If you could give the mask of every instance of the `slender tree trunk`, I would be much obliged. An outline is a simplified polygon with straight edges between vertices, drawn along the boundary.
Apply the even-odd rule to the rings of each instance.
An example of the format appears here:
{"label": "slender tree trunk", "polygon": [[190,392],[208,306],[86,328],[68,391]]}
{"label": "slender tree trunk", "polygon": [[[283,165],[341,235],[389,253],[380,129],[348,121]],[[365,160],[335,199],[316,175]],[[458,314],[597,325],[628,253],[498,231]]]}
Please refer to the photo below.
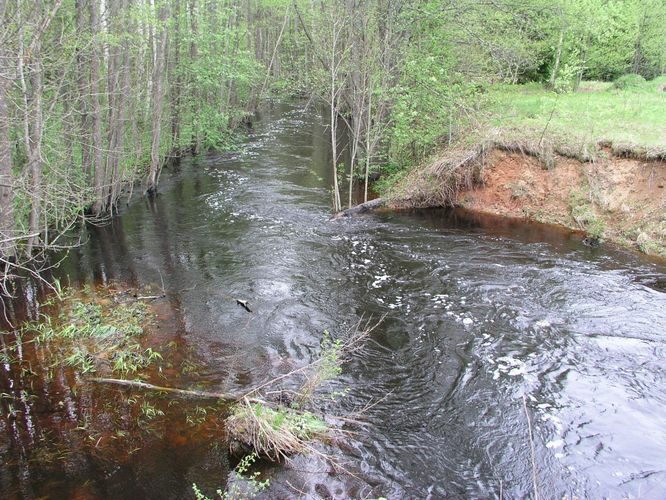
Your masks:
{"label": "slender tree trunk", "polygon": [[550,82],[550,86],[553,87],[555,86],[555,82],[559,71],[559,69],[564,38],[564,28],[562,28],[559,33],[558,45],[557,45],[555,62],[551,73]]}
{"label": "slender tree trunk", "polygon": [[330,74],[331,78],[330,98],[331,106],[330,128],[332,155],[332,162],[334,182],[334,210],[337,212],[342,209],[338,177],[337,158],[338,160],[337,145],[337,117],[338,112],[337,105],[338,101],[336,81],[337,77],[335,66],[335,42],[332,49],[332,54],[333,54]]}
{"label": "slender tree trunk", "polygon": [[[120,156],[120,145],[122,130],[120,116],[122,112],[122,103],[123,95],[120,88],[121,71],[122,61],[120,48],[117,40],[108,47],[107,82],[108,110],[107,124],[108,138],[104,184],[100,201],[101,208],[105,213],[109,208],[113,212],[113,198],[114,184]],[[109,38],[122,36],[122,32],[124,4],[124,0],[117,0],[110,3],[107,27]]]}
{"label": "slender tree trunk", "polygon": [[[19,11],[18,15],[19,29],[19,50],[18,67],[23,97],[23,132],[27,161],[27,172],[29,180],[30,211],[28,224],[29,230],[26,248],[26,253],[30,256],[34,247],[38,242],[41,231],[40,223],[42,195],[42,155],[41,146],[43,121],[42,110],[42,93],[41,38],[37,32],[28,48],[24,45],[24,28],[28,24]],[[35,0],[34,9],[39,19],[44,10],[42,0]]]}
{"label": "slender tree trunk", "polygon": [[371,136],[371,128],[372,106],[372,88],[370,88],[368,94],[367,120],[366,127],[366,157],[365,168],[364,191],[364,203],[367,203],[368,199],[368,190],[369,174],[371,158],[372,149]]}
{"label": "slender tree trunk", "polygon": [[180,157],[180,124],[182,81],[180,56],[181,38],[180,34],[181,14],[181,0],[173,0],[174,18],[174,36],[173,40],[174,50],[173,70],[171,73],[175,73],[174,83],[170,86],[171,94],[171,128],[172,144],[175,149],[175,153]]}
{"label": "slender tree trunk", "polygon": [[86,14],[88,0],[76,0],[75,5],[77,30],[79,35],[79,42],[76,49],[78,87],[78,110],[80,122],[81,164],[88,183],[92,183],[91,138],[90,130],[89,101],[90,92],[89,83],[89,71],[90,65],[89,58],[82,46],[87,40],[83,36],[89,32],[89,25],[86,21],[88,16]]}
{"label": "slender tree trunk", "polygon": [[40,224],[42,204],[42,136],[43,127],[42,98],[43,85],[41,59],[41,41],[34,46],[31,56],[33,61],[30,66],[30,82],[31,88],[29,102],[29,138],[28,167],[30,182],[31,208],[29,218],[29,236],[26,253],[31,254],[33,248],[38,241],[41,230]]}
{"label": "slender tree trunk", "polygon": [[151,158],[150,167],[146,184],[146,192],[149,194],[154,194],[157,188],[158,179],[160,164],[159,145],[160,147],[161,130],[162,112],[164,96],[165,68],[164,59],[166,53],[168,37],[166,22],[168,15],[167,7],[163,3],[158,10],[158,25],[156,30],[157,36],[155,47],[154,69],[152,79],[153,84],[152,91],[152,127]]}
{"label": "slender tree trunk", "polygon": [[[132,26],[129,20],[128,10],[131,6],[131,0],[118,0],[118,10],[112,9],[111,14],[111,22],[117,26],[116,33],[123,39],[120,47],[114,47],[111,57],[112,64],[108,71],[113,70],[113,76],[109,79],[111,83],[109,91],[110,96],[109,145],[107,160],[107,172],[109,188],[106,192],[106,203],[111,212],[120,194],[121,178],[119,169],[126,135],[128,98],[130,91],[130,66],[131,62],[129,38]],[[120,20],[114,22],[114,18]]]}
{"label": "slender tree trunk", "polygon": [[[193,129],[191,141],[192,145],[192,153],[195,155],[199,153],[201,145],[201,137],[199,131],[199,126],[197,116],[198,102],[200,92],[196,87],[196,80],[192,84],[190,100],[191,102],[191,113]],[[196,0],[190,0],[189,4],[190,16],[190,27],[192,40],[190,46],[190,64],[195,65],[198,59],[198,47],[197,43],[198,31],[198,12]]]}
{"label": "slender tree trunk", "polygon": [[[0,44],[0,257],[12,257],[15,253],[15,245],[13,240],[15,223],[14,216],[14,179],[12,167],[8,100],[8,89],[13,79],[8,50]],[[6,5],[6,0],[0,0],[0,21],[4,22],[4,16]]]}
{"label": "slender tree trunk", "polygon": [[92,55],[90,63],[91,79],[90,92],[91,90],[92,134],[92,164],[94,179],[94,191],[95,195],[92,210],[93,214],[97,215],[101,213],[105,210],[105,184],[106,178],[103,160],[102,125],[102,114],[100,102],[100,71],[101,57],[98,36],[100,32],[99,11],[98,0],[90,0],[90,17],[91,31],[93,38],[92,47]]}
{"label": "slender tree trunk", "polygon": [[640,72],[643,60],[643,53],[641,41],[642,37],[643,37],[644,27],[646,23],[646,12],[644,11],[642,15],[639,23],[639,27],[637,37],[634,43],[634,49],[632,59],[632,67],[631,72],[635,74],[639,74]]}

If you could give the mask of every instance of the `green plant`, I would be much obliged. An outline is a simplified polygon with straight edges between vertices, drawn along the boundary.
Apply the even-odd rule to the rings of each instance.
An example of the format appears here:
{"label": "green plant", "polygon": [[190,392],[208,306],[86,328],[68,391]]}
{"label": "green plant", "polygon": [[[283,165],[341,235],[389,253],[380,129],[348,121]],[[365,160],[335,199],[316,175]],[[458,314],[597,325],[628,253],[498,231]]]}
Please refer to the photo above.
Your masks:
{"label": "green plant", "polygon": [[328,426],[323,420],[308,412],[304,412],[282,407],[274,408],[262,403],[255,403],[245,400],[235,405],[230,416],[227,421],[227,430],[231,439],[250,445],[255,452],[272,460],[278,461],[291,455],[301,453],[309,449],[309,441],[324,435],[328,432]]}
{"label": "green plant", "polygon": [[72,354],[64,359],[64,363],[75,368],[84,374],[96,371],[95,370],[95,364],[94,359],[84,348],[78,347],[74,347]]}
{"label": "green plant", "polygon": [[89,288],[78,293],[68,290],[62,291],[60,300],[55,302],[59,305],[61,312],[55,321],[51,316],[45,316],[41,322],[34,322],[23,325],[21,332],[36,334],[33,341],[41,343],[51,343],[55,348],[54,364],[62,363],[84,373],[91,373],[106,365],[113,371],[121,373],[134,373],[162,359],[162,355],[151,348],[144,349],[137,340],[144,332],[144,325],[150,321],[150,317],[147,305],[141,302],[119,304],[112,300],[114,292],[110,290],[97,291],[94,296]]}
{"label": "green plant", "polygon": [[151,420],[155,418],[160,416],[164,416],[164,412],[153,405],[147,401],[144,401],[141,407],[141,413],[142,417],[146,420]]}
{"label": "green plant", "polygon": [[[234,476],[232,484],[224,492],[220,489],[216,490],[216,495],[223,500],[250,499],[254,498],[260,493],[267,490],[270,485],[270,479],[260,481],[260,472],[257,471],[250,473],[251,468],[258,458],[257,453],[252,453],[243,457],[233,472]],[[192,487],[196,500],[212,500],[200,491],[196,483],[192,483]]]}
{"label": "green plant", "polygon": [[606,229],[604,221],[596,214],[593,206],[588,197],[581,191],[572,191],[569,197],[569,201],[572,218],[587,235],[591,239],[596,242],[601,242],[604,237]]}
{"label": "green plant", "polygon": [[613,84],[614,88],[621,90],[633,89],[638,88],[645,84],[646,81],[644,77],[638,74],[625,74],[616,79]]}

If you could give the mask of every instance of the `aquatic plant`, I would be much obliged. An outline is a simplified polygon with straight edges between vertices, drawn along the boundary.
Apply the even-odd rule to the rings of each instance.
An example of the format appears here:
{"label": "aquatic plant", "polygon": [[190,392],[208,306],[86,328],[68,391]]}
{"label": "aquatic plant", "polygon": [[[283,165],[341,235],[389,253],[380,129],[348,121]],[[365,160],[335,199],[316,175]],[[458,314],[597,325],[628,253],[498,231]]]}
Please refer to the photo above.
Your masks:
{"label": "aquatic plant", "polygon": [[90,290],[77,292],[66,290],[61,293],[59,298],[50,298],[50,304],[60,307],[60,314],[56,317],[44,316],[40,322],[31,322],[23,326],[20,332],[34,335],[33,340],[38,343],[47,343],[54,348],[53,364],[70,366],[83,374],[92,373],[104,368],[120,374],[135,373],[162,359],[162,355],[151,348],[142,347],[140,341],[145,326],[150,323],[151,317],[148,306],[142,301],[119,302],[123,293],[108,289],[98,291],[94,295]]}
{"label": "aquatic plant", "polygon": [[325,421],[309,412],[290,409],[280,405],[274,408],[267,404],[244,400],[235,406],[231,415],[227,421],[227,430],[231,438],[244,443],[260,455],[275,461],[280,461],[293,455],[305,452],[309,449],[312,440],[326,436],[330,429]]}

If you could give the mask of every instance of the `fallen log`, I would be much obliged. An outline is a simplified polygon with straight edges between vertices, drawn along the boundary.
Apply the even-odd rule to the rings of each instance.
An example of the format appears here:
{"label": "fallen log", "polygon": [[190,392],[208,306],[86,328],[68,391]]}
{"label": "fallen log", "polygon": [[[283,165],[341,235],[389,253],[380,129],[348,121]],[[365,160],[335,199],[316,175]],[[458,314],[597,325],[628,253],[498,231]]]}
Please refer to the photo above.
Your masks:
{"label": "fallen log", "polygon": [[386,200],[382,198],[378,198],[373,200],[363,203],[351,208],[349,208],[337,213],[333,218],[335,219],[343,217],[349,217],[360,214],[366,213],[370,211],[385,205]]}

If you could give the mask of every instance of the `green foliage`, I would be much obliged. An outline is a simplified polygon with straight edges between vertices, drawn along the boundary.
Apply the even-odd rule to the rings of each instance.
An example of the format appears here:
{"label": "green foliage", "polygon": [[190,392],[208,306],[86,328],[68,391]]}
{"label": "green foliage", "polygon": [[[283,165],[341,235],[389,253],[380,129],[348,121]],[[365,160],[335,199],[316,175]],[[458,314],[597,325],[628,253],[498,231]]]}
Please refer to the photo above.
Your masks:
{"label": "green foliage", "polygon": [[295,454],[303,453],[309,449],[311,441],[328,433],[329,429],[327,424],[323,420],[309,412],[285,407],[280,405],[273,407],[261,402],[253,402],[245,401],[234,406],[226,424],[229,436],[233,441],[247,445],[261,456],[277,461]]}
{"label": "green foliage", "polygon": [[446,31],[433,28],[420,33],[420,43],[414,44],[412,49],[408,52],[399,83],[390,93],[394,103],[392,111],[393,124],[390,140],[392,161],[403,166],[419,161],[428,155],[447,138],[455,134],[463,117],[462,111],[473,102],[477,88],[454,70],[456,62]]}
{"label": "green foliage", "polygon": [[79,295],[66,290],[58,304],[62,311],[55,321],[48,317],[38,323],[28,323],[21,331],[36,334],[35,341],[41,343],[48,343],[56,348],[57,355],[54,360],[55,364],[61,363],[74,368],[84,374],[94,372],[103,366],[119,374],[134,373],[151,365],[162,359],[162,355],[151,348],[143,348],[139,341],[144,332],[144,327],[150,320],[148,308],[144,302],[121,304],[114,303],[112,296],[92,296],[85,293]]}
{"label": "green foliage", "polygon": [[637,89],[644,85],[646,81],[641,75],[635,74],[626,74],[616,79],[613,84],[613,87],[620,90]]}
{"label": "green foliage", "polygon": [[606,228],[604,221],[595,212],[594,206],[590,200],[590,196],[580,191],[571,191],[569,198],[569,203],[572,217],[575,221],[587,235],[591,239],[598,242],[602,241],[604,237]]}
{"label": "green foliage", "polygon": [[[234,475],[232,484],[224,492],[220,489],[216,490],[216,495],[222,500],[231,500],[252,499],[268,489],[270,485],[270,479],[260,480],[261,473],[257,471],[250,472],[252,466],[258,458],[257,453],[250,453],[241,460],[234,470],[233,475]],[[197,485],[193,482],[192,487],[196,499],[199,500],[213,500],[203,494]]]}

